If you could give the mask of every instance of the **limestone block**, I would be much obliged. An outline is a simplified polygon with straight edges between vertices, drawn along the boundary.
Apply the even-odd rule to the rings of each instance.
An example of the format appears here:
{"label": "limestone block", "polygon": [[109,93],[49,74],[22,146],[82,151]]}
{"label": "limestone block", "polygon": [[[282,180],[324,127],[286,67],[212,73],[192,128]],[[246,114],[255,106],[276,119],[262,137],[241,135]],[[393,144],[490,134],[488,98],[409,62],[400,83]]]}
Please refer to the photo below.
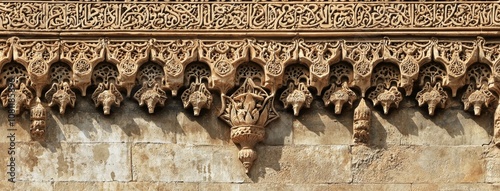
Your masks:
{"label": "limestone block", "polygon": [[258,146],[257,151],[259,155],[250,173],[252,180],[257,183],[339,183],[351,181],[351,163],[349,155],[349,147],[345,145],[339,145],[337,146]]}
{"label": "limestone block", "polygon": [[16,151],[19,161],[15,164],[19,166],[18,177],[19,181],[127,181],[131,179],[129,146],[125,143],[97,143],[93,144],[87,143],[53,143],[42,145],[36,141],[31,143],[21,143],[17,145]]}
{"label": "limestone block", "polygon": [[300,116],[296,117],[293,121],[293,143],[297,145],[349,145],[352,141],[352,121],[353,109],[345,109],[342,114],[336,115],[331,110],[325,109],[320,101],[316,101],[311,104],[311,109],[303,111]]}
{"label": "limestone block", "polygon": [[440,146],[397,146],[380,149],[375,149],[362,146],[354,146],[352,149],[352,154],[353,182],[358,183],[471,183],[484,182],[486,173],[485,164],[483,157],[483,147],[477,146],[460,147]]}
{"label": "limestone block", "polygon": [[178,125],[179,131],[177,134],[177,144],[198,145],[233,145],[229,143],[230,136],[230,128],[220,120],[218,118],[214,112],[206,113],[202,115],[195,117],[193,114],[183,110],[180,110],[181,112],[176,113],[176,117]]}
{"label": "limestone block", "polygon": [[496,158],[491,158],[493,159],[487,159],[486,166],[486,178],[485,182],[492,183],[500,183],[500,159]]}
{"label": "limestone block", "polygon": [[349,184],[343,183],[341,184],[289,184],[285,185],[284,190],[291,191],[322,191],[326,190],[345,191],[353,191],[351,190],[360,191],[387,191],[401,191],[410,190],[411,186],[410,184]]}
{"label": "limestone block", "polygon": [[[158,189],[156,190],[167,191],[187,191],[200,190],[199,188],[199,184],[197,183],[170,183],[158,182]],[[146,181],[145,183],[147,183]],[[221,190],[220,188],[219,190]]]}
{"label": "limestone block", "polygon": [[133,145],[132,150],[132,156],[134,180],[141,181],[151,181],[174,182],[178,181],[189,182],[243,182],[248,181],[242,165],[237,156],[237,148],[234,146],[189,146],[173,144],[148,144],[138,143]]}
{"label": "limestone block", "polygon": [[[54,189],[53,186],[52,182],[37,182],[36,180],[34,181],[26,181],[28,182],[23,181],[17,182],[14,184],[13,185],[12,191],[28,191],[26,190],[33,191],[43,191],[52,190]],[[2,189],[3,191],[3,188]]]}
{"label": "limestone block", "polygon": [[440,183],[442,184],[436,183],[438,184],[412,184],[411,191],[427,191],[431,190],[436,191],[495,191],[499,189],[497,188],[496,190],[494,185],[482,183],[468,184],[454,184]]}
{"label": "limestone block", "polygon": [[264,142],[263,140],[264,145],[291,145],[293,142],[293,131],[292,122],[294,117],[292,113],[284,111],[278,111],[278,112],[280,116],[279,118],[273,121],[268,125],[265,128],[266,132]]}

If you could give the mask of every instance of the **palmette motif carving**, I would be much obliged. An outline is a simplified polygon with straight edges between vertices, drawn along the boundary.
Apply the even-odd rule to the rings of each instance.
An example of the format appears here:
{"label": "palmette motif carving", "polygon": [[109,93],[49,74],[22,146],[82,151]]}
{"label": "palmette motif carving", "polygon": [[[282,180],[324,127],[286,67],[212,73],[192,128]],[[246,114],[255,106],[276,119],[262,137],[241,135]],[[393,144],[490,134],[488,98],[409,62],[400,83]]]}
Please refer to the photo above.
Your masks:
{"label": "palmette motif carving", "polygon": [[123,97],[119,91],[118,91],[115,86],[113,82],[108,85],[103,84],[105,83],[99,83],[98,87],[96,89],[92,95],[92,99],[95,103],[95,107],[99,107],[101,105],[103,106],[103,110],[105,115],[109,115],[110,114],[111,106],[115,105],[119,107],[121,102],[122,100],[123,102]]}
{"label": "palmette motif carving", "polygon": [[263,140],[265,135],[265,126],[272,121],[279,117],[276,111],[275,111],[273,103],[274,95],[269,95],[263,88],[256,86],[252,79],[248,78],[231,96],[222,95],[222,113],[219,117],[231,126],[231,138],[234,143],[240,144],[241,148],[238,155],[239,158],[248,173],[253,164],[254,160],[257,158],[257,154],[254,148],[255,144]]}
{"label": "palmette motif carving", "polygon": [[494,101],[496,98],[493,94],[488,88],[488,84],[491,80],[490,81],[491,76],[491,72],[490,67],[484,64],[474,64],[468,69],[467,74],[467,84],[469,84],[466,91],[462,97],[462,102],[464,102],[464,110],[468,110],[471,105],[473,106],[475,115],[480,115],[482,106],[489,107],[490,103]]}
{"label": "palmette motif carving", "polygon": [[313,100],[312,94],[309,91],[304,83],[299,83],[297,87],[294,83],[290,83],[287,89],[282,93],[280,97],[280,101],[283,103],[285,108],[289,108],[291,106],[293,110],[295,116],[298,116],[300,111],[302,107],[310,108],[310,106]]}
{"label": "palmette motif carving", "polygon": [[369,132],[371,124],[371,110],[366,104],[366,100],[362,98],[359,104],[354,111],[353,128],[353,139],[354,143],[359,144],[368,144],[368,143],[370,139],[370,134]]}
{"label": "palmette motif carving", "polygon": [[435,86],[431,86],[429,82],[427,82],[422,89],[422,90],[417,93],[416,97],[419,106],[423,106],[425,104],[429,105],[428,106],[428,112],[430,116],[434,115],[434,112],[437,106],[438,107],[445,108],[448,97],[447,93],[442,88],[440,83],[436,83],[436,85]]}
{"label": "palmette motif carving", "polygon": [[[144,82],[141,88],[133,95],[134,99],[138,101],[140,106],[146,105],[150,114],[155,112],[154,111],[154,110],[158,103],[159,106],[164,106],[164,104],[167,98],[165,91],[163,91],[160,87],[158,83],[154,83],[151,87],[147,82]],[[117,105],[119,106],[119,101]]]}
{"label": "palmette motif carving", "polygon": [[185,91],[183,93],[181,97],[183,104],[184,108],[192,107],[193,108],[194,116],[199,116],[200,112],[202,108],[209,109],[210,109],[212,104],[213,100],[212,96],[209,90],[206,88],[204,83],[191,83],[189,88]]}
{"label": "palmette motif carving", "polygon": [[36,140],[43,141],[45,136],[46,126],[46,121],[47,113],[45,108],[41,103],[40,99],[36,97],[36,100],[34,104],[35,105],[30,108],[30,118],[31,122],[30,129],[30,133],[33,140]]}

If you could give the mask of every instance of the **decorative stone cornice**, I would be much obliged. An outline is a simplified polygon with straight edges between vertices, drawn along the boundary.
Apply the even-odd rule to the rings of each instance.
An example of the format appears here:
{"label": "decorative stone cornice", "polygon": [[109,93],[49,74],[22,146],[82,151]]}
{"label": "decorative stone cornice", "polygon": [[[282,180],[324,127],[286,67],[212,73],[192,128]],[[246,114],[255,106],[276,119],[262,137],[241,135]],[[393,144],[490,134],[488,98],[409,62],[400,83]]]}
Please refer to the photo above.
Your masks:
{"label": "decorative stone cornice", "polygon": [[180,95],[184,108],[192,110],[194,116],[203,115],[204,110],[213,109],[214,92],[220,94],[222,101],[220,118],[231,126],[231,140],[241,146],[239,158],[248,172],[256,158],[255,144],[265,139],[265,129],[271,121],[278,118],[274,103],[276,97],[297,116],[321,97],[326,107],[333,107],[332,112],[338,115],[354,106],[353,144],[369,144],[372,109],[387,114],[397,110],[402,99],[414,99],[432,115],[439,111],[437,107],[446,108],[447,99],[459,95],[465,109],[478,116],[484,108],[496,106],[493,141],[500,146],[500,108],[496,103],[500,94],[500,43],[497,39],[500,28],[500,5],[497,1],[465,2],[371,2],[361,3],[328,1],[316,2],[272,2],[268,1],[200,2],[79,2],[1,1],[0,6],[0,35],[8,37],[0,37],[0,88],[3,107],[12,107],[16,115],[29,109],[32,122],[31,131],[33,139],[42,140],[47,127],[45,105],[57,107],[62,116],[68,105],[74,108],[77,103],[77,92],[86,97],[87,89],[92,92],[91,99],[107,116],[113,112],[112,106],[119,107],[124,99],[134,99],[150,113],[155,113],[155,108],[168,104],[168,94],[174,96]]}

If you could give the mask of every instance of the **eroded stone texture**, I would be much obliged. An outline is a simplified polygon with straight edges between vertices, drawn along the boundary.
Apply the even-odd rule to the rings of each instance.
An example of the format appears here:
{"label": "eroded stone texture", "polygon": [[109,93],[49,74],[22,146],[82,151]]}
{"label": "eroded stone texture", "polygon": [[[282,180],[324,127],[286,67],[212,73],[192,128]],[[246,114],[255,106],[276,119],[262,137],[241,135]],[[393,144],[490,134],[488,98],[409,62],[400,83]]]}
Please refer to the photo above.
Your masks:
{"label": "eroded stone texture", "polygon": [[138,143],[133,145],[132,150],[132,167],[134,180],[140,181],[185,182],[248,182],[248,178],[243,171],[234,171],[231,169],[241,169],[242,165],[235,154],[238,148],[231,146],[191,146],[172,144],[152,144]]}
{"label": "eroded stone texture", "polygon": [[18,160],[16,164],[19,168],[17,176],[19,181],[113,181],[131,181],[131,173],[129,144],[125,143],[103,143],[93,144],[71,143],[64,143],[45,145],[41,145],[36,142],[31,143],[20,143],[16,144],[16,156]]}
{"label": "eroded stone texture", "polygon": [[358,183],[375,183],[379,182],[394,183],[441,183],[445,182],[466,183],[484,182],[486,174],[485,162],[481,146],[457,147],[431,146],[396,146],[385,149],[373,149],[362,146],[356,146],[352,148],[353,182]]}
{"label": "eroded stone texture", "polygon": [[250,173],[250,176],[254,182],[263,183],[285,183],[289,184],[304,183],[314,184],[323,183],[345,183],[351,181],[351,160],[348,156],[349,152],[349,147],[345,145],[339,145],[337,146],[266,146],[258,147],[258,151],[259,155]]}

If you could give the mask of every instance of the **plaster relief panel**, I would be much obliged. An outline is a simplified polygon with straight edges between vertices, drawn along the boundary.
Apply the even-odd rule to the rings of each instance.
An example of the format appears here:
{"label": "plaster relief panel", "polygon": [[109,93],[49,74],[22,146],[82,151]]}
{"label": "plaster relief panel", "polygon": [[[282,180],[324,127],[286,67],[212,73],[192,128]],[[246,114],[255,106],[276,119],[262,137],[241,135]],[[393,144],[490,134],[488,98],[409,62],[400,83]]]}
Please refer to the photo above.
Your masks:
{"label": "plaster relief panel", "polygon": [[490,80],[491,76],[491,70],[489,66],[484,64],[473,64],[467,71],[466,81],[467,87],[466,91],[462,97],[462,101],[464,104],[464,110],[467,110],[472,107],[475,115],[480,115],[482,107],[489,107],[492,102],[496,100],[495,95],[488,89],[489,85],[488,84]]}

